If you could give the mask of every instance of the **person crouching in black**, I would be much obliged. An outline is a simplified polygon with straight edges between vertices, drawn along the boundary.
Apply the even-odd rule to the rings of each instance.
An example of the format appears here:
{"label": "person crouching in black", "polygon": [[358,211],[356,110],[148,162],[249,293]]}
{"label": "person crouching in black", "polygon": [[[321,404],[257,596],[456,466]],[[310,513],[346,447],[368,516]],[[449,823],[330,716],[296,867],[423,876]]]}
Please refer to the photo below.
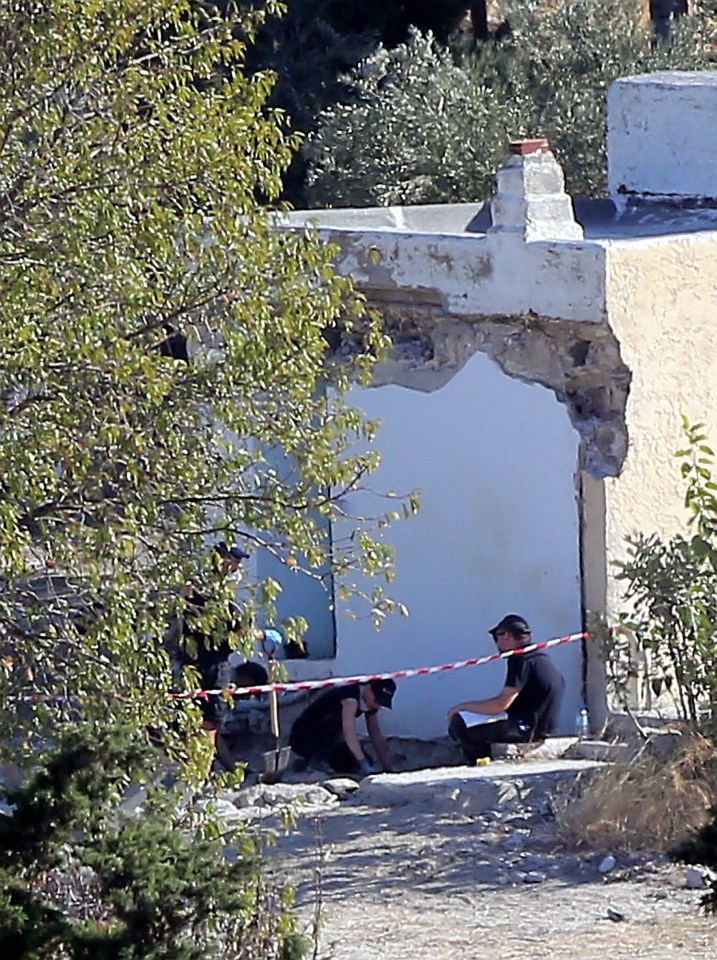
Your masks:
{"label": "person crouching in black", "polygon": [[328,764],[334,772],[366,775],[374,772],[372,761],[362,748],[357,731],[357,718],[363,715],[369,737],[384,771],[392,770],[392,761],[378,718],[380,707],[391,709],[396,686],[392,679],[380,679],[361,684],[351,684],[327,690],[305,709],[292,726],[289,742],[301,765],[321,766]]}

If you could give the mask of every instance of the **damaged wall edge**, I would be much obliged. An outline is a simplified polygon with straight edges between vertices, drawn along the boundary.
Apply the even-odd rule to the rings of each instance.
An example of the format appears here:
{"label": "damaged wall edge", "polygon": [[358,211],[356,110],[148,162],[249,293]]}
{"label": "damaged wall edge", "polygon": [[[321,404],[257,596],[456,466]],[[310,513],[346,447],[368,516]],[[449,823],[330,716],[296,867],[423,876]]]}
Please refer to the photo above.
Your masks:
{"label": "damaged wall edge", "polygon": [[[376,365],[372,386],[394,385],[430,393],[447,384],[476,352],[483,352],[493,359],[506,375],[525,382],[539,384],[553,391],[558,400],[566,406],[572,423],[580,438],[580,469],[596,479],[619,476],[628,448],[626,408],[632,376],[621,355],[619,342],[606,324],[552,319],[535,315],[452,317],[434,303],[385,301],[365,290],[370,306],[383,314],[385,331],[394,343],[389,357]],[[350,361],[354,344],[344,338],[334,357]]]}

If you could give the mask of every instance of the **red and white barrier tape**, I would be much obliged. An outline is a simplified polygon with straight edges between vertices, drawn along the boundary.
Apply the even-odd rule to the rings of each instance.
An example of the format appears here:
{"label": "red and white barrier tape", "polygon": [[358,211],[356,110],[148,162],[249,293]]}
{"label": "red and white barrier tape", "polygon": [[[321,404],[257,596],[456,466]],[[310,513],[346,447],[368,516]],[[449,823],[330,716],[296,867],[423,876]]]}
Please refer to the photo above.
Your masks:
{"label": "red and white barrier tape", "polygon": [[[577,633],[533,644],[515,650],[429,667],[407,669],[398,671],[311,680],[272,683],[248,687],[232,687],[184,692],[174,692],[169,695],[175,699],[206,699],[212,696],[242,696],[275,691],[281,693],[296,690],[306,690],[325,689],[347,684],[366,683],[373,680],[390,679],[402,679],[433,674],[468,667],[481,665],[519,655],[545,649],[590,637],[589,633]],[[11,696],[6,699],[13,702],[58,701],[71,702],[74,698],[70,696],[49,696],[38,694],[21,696]]]}
{"label": "red and white barrier tape", "polygon": [[390,672],[357,675],[353,676],[266,684],[248,687],[233,687],[172,694],[173,697],[180,699],[205,699],[211,696],[226,695],[239,696],[264,693],[274,690],[280,693],[296,690],[307,690],[324,689],[347,684],[366,683],[373,680],[390,679],[402,679],[433,674],[468,667],[482,665],[514,656],[541,650],[568,643],[580,639],[589,639],[589,633],[578,633],[533,644],[513,650],[436,666],[408,669]]}

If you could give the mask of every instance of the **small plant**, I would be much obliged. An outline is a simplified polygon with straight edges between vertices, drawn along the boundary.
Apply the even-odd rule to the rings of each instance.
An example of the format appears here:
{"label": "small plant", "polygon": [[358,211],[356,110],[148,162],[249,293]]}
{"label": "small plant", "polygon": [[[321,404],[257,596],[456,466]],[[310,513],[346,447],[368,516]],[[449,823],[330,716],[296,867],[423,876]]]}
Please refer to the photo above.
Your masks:
{"label": "small plant", "polygon": [[[626,584],[624,597],[631,604],[631,614],[622,618],[622,627],[629,630],[645,663],[652,692],[658,696],[666,691],[671,695],[681,718],[707,729],[715,726],[717,705],[717,485],[712,478],[713,450],[708,446],[703,424],[689,425],[685,420],[684,427],[688,444],[676,454],[682,461],[682,475],[687,482],[685,504],[691,512],[692,536],[679,534],[666,542],[656,535],[638,535],[629,539],[629,560],[618,564],[617,577]],[[618,631],[612,650],[613,659],[623,653],[626,640]]]}

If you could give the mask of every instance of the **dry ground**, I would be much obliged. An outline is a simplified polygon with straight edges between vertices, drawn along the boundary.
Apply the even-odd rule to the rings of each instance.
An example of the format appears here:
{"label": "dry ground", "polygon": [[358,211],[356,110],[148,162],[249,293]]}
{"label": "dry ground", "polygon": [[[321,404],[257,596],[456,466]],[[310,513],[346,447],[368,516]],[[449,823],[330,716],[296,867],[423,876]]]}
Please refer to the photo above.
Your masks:
{"label": "dry ground", "polygon": [[702,917],[697,908],[699,892],[684,888],[685,869],[657,855],[616,856],[616,867],[602,875],[598,866],[611,851],[574,851],[562,845],[546,794],[536,791],[530,800],[510,801],[487,811],[472,811],[439,785],[429,785],[428,791],[381,806],[381,796],[362,800],[361,793],[318,817],[300,818],[294,830],[280,838],[273,858],[278,870],[297,884],[297,903],[309,927],[319,908],[324,916],[317,955],[320,960],[377,957],[381,960],[448,959],[452,960],[568,958],[583,960],[669,960],[717,957],[717,919]]}

